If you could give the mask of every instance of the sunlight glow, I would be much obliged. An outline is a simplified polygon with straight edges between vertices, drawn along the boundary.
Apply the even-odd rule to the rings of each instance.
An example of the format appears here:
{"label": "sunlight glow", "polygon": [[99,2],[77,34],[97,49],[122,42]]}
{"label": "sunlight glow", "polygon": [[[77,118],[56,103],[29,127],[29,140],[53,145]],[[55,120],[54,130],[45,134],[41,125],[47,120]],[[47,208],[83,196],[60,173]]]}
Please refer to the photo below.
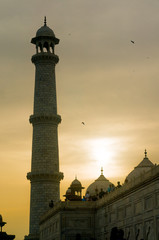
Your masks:
{"label": "sunlight glow", "polygon": [[112,138],[102,138],[98,139],[95,139],[89,140],[90,150],[91,158],[96,161],[96,163],[100,166],[98,167],[103,167],[107,164],[111,163],[115,161],[115,157],[117,153],[117,148],[116,144],[118,141],[118,139]]}

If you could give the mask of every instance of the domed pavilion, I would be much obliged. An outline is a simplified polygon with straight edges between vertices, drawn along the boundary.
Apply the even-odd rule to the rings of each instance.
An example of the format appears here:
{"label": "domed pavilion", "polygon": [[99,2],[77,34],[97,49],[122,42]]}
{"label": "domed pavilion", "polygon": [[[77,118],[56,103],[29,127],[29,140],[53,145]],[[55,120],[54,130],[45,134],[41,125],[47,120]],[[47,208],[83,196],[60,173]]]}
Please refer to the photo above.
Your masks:
{"label": "domed pavilion", "polygon": [[66,200],[73,200],[71,201],[81,200],[82,196],[82,189],[84,189],[84,186],[83,188],[81,183],[77,178],[77,176],[73,181],[70,186],[67,190],[65,195],[64,195],[66,198]]}
{"label": "domed pavilion", "polygon": [[134,168],[134,170],[129,173],[125,180],[125,182],[129,182],[133,180],[143,174],[152,169],[155,165],[151,162],[147,156],[147,152],[145,148],[145,153],[144,151],[145,156],[143,160]]}

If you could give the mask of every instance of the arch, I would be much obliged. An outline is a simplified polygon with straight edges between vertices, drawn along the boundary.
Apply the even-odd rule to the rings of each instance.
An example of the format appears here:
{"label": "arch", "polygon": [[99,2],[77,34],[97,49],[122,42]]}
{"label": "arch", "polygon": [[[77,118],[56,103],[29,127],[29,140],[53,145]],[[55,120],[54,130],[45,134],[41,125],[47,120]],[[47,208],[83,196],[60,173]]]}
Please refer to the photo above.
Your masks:
{"label": "arch", "polygon": [[36,43],[36,53],[40,52],[39,51],[38,45]]}
{"label": "arch", "polygon": [[54,44],[52,42],[50,45],[50,50],[53,54],[54,52]]}
{"label": "arch", "polygon": [[44,42],[43,47],[43,51],[46,52],[50,52],[50,48],[48,42]]}
{"label": "arch", "polygon": [[37,53],[42,52],[43,52],[42,43],[40,42],[39,41],[36,47],[37,49]]}

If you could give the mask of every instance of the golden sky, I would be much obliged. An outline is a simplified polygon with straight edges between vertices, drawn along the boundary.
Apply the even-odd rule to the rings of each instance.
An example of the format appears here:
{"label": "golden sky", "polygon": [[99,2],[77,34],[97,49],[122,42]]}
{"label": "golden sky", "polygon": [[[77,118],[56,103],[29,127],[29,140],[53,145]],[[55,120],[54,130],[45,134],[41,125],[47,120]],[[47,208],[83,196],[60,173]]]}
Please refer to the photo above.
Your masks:
{"label": "golden sky", "polygon": [[[35,36],[37,29],[43,25],[43,19],[46,14],[48,26],[54,30],[56,37],[60,38],[60,43],[55,50],[60,59],[56,69],[58,113],[62,116],[62,122],[59,126],[59,143],[60,169],[64,174],[64,179],[61,183],[61,196],[63,195],[76,175],[85,188],[100,175],[101,166],[103,167],[105,177],[116,184],[117,180],[123,182],[126,176],[144,157],[144,149],[147,149],[149,159],[154,163],[159,163],[158,155],[159,141],[159,113],[158,109],[159,97],[159,0],[153,0],[25,0],[1,0],[0,7],[0,107],[1,111],[0,146],[0,213],[8,223],[4,229],[7,233],[16,235],[16,240],[20,240],[29,233],[29,213],[30,183],[26,179],[26,174],[30,171],[31,161],[32,128],[28,120],[33,111],[33,98],[35,69],[30,59],[35,52],[35,47],[30,42],[31,38]],[[131,43],[132,39],[136,44]],[[85,121],[85,125],[80,124]]]}

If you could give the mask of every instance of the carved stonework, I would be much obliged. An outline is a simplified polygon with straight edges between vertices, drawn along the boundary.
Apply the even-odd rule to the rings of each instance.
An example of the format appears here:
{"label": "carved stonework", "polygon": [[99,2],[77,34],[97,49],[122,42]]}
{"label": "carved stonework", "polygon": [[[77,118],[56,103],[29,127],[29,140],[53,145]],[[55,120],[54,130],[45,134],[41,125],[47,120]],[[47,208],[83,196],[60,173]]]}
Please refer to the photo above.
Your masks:
{"label": "carved stonework", "polygon": [[58,63],[59,59],[60,58],[56,55],[51,53],[46,52],[48,53],[42,52],[44,53],[39,53],[32,56],[32,59],[31,59],[33,63],[36,63],[37,61],[40,62],[38,61],[43,62],[44,60],[44,62],[48,60],[51,61],[55,62],[53,63]]}
{"label": "carved stonework", "polygon": [[135,225],[135,239],[139,240],[143,238],[143,228],[142,223],[139,223]]}
{"label": "carved stonework", "polygon": [[145,198],[145,210],[151,210],[153,207],[153,200],[152,196],[149,196]]}
{"label": "carved stonework", "polygon": [[156,206],[159,207],[159,192],[157,192],[156,195]]}
{"label": "carved stonework", "polygon": [[29,120],[31,124],[32,122],[33,126],[34,124],[49,123],[56,124],[56,125],[60,123],[61,123],[61,116],[59,115],[31,115]]}
{"label": "carved stonework", "polygon": [[118,220],[122,220],[124,216],[124,213],[123,208],[118,208],[117,214],[118,218]]}
{"label": "carved stonework", "polygon": [[132,213],[131,209],[131,205],[130,204],[126,206],[125,211],[126,217],[132,216],[131,215]]}
{"label": "carved stonework", "polygon": [[63,179],[63,173],[59,172],[53,174],[51,173],[34,173],[30,172],[28,173],[27,174],[27,179],[31,181],[47,180],[55,181],[58,182]]}
{"label": "carved stonework", "polygon": [[139,201],[134,204],[134,208],[135,214],[140,214],[142,211],[142,203],[143,202]]}
{"label": "carved stonework", "polygon": [[111,223],[115,221],[116,221],[116,213],[115,212],[111,212],[110,215],[110,221]]}
{"label": "carved stonework", "polygon": [[145,231],[145,239],[148,240],[154,240],[154,226],[153,228],[154,224],[154,221],[153,220],[149,220],[145,222],[145,229],[144,227]]}
{"label": "carved stonework", "polygon": [[72,217],[74,218],[67,218],[66,223],[67,227],[72,227],[82,229],[89,228],[90,226],[90,218],[76,218]]}

